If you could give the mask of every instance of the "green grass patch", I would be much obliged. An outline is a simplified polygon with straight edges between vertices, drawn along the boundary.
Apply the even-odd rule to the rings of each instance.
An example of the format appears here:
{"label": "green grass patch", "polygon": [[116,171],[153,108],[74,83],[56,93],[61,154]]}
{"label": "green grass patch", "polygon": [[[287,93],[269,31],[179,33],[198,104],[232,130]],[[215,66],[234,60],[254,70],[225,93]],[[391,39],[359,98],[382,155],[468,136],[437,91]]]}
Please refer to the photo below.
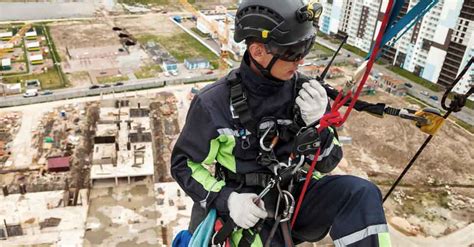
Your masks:
{"label": "green grass patch", "polygon": [[162,72],[162,70],[160,66],[156,64],[152,64],[154,65],[149,65],[140,67],[140,69],[134,72],[135,76],[139,79],[149,78],[156,77],[159,72]]}
{"label": "green grass patch", "polygon": [[50,49],[50,53],[52,54],[53,61],[54,63],[59,62],[57,63],[61,62],[61,58],[58,53],[55,45],[54,42],[51,37],[50,30],[49,26],[42,25],[44,33],[44,35],[45,35]]}
{"label": "green grass patch", "polygon": [[367,53],[356,47],[348,44],[344,44],[343,47],[345,49],[359,56],[363,57],[367,57]]}
{"label": "green grass patch", "polygon": [[334,52],[334,51],[327,47],[318,43],[315,43],[313,47],[312,46],[312,51],[319,51],[319,52],[324,54],[321,55],[331,56]]}
{"label": "green grass patch", "polygon": [[468,131],[473,134],[474,134],[474,126],[458,118],[451,115],[449,118],[450,118],[456,123],[460,126]]}
{"label": "green grass patch", "polygon": [[167,50],[174,57],[180,62],[184,62],[184,58],[189,58],[202,57],[208,59],[215,69],[219,58],[207,48],[187,33],[179,33],[169,37],[149,35],[144,35],[137,38],[143,44],[150,40],[154,40]]}
{"label": "green grass patch", "polygon": [[50,51],[47,57],[49,58],[50,57],[53,61],[53,63],[60,79],[62,87],[66,87],[68,84],[67,78],[59,65],[61,61],[61,59],[58,53],[50,32],[49,26],[43,24],[41,27],[42,27],[42,33],[44,33],[48,46]]}
{"label": "green grass patch", "polygon": [[22,87],[24,86],[24,82],[27,80],[37,79],[40,81],[42,90],[43,89],[53,89],[62,88],[61,80],[60,79],[58,75],[58,72],[55,67],[50,67],[52,68],[48,68],[48,71],[40,74],[35,74],[16,76],[12,76],[4,77],[3,80],[6,83],[22,83]]}
{"label": "green grass patch", "polygon": [[22,38],[21,45],[23,52],[23,60],[25,61],[26,69],[26,74],[30,72],[30,65],[27,55],[27,51],[25,43],[25,42]]}
{"label": "green grass patch", "polygon": [[155,41],[155,42],[157,41],[157,37],[156,35],[148,34],[142,34],[144,35],[137,36],[136,39],[137,39],[139,43],[144,45],[149,41]]}
{"label": "green grass patch", "polygon": [[129,80],[128,76],[124,75],[119,76],[115,75],[111,76],[107,76],[99,77],[97,78],[97,82],[100,84],[104,84],[113,83],[121,81],[125,81]]}
{"label": "green grass patch", "polygon": [[340,44],[340,41],[334,38],[333,38],[326,34],[318,30],[317,35],[317,37],[323,38],[325,40],[331,43],[336,44]]}
{"label": "green grass patch", "polygon": [[120,0],[117,2],[131,5],[140,4],[149,5],[147,4],[156,5],[165,5],[169,4],[169,1],[167,0]]}
{"label": "green grass patch", "polygon": [[203,38],[208,38],[209,36],[209,35],[202,32],[198,29],[196,27],[192,27],[191,30],[198,35]]}
{"label": "green grass patch", "polygon": [[420,77],[410,72],[399,67],[393,66],[387,66],[388,69],[401,76],[406,78],[407,79],[425,87],[435,92],[440,92],[443,90],[441,86],[438,85]]}
{"label": "green grass patch", "polygon": [[421,108],[423,108],[427,106],[428,105],[426,105],[420,101],[410,96],[406,96],[404,97],[405,101],[406,101],[411,104],[417,105]]}

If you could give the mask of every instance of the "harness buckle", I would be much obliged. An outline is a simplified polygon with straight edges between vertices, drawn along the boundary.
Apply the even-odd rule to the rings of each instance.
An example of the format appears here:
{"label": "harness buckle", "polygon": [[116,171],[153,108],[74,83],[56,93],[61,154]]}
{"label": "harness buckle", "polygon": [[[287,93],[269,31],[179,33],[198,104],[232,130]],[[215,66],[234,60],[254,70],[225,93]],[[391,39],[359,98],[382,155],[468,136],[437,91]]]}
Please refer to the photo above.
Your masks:
{"label": "harness buckle", "polygon": [[231,103],[235,110],[238,111],[244,106],[248,103],[246,103],[247,98],[240,85],[235,85],[231,87]]}

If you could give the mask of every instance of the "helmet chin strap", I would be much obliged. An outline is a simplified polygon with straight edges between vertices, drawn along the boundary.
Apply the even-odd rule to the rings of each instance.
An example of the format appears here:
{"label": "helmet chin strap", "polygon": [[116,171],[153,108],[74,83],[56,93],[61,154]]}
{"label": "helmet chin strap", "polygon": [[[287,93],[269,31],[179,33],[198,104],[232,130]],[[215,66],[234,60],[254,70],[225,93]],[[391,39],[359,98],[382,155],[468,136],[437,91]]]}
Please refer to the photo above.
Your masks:
{"label": "helmet chin strap", "polygon": [[249,54],[250,59],[252,62],[257,68],[263,76],[270,80],[279,82],[283,81],[275,77],[271,74],[271,70],[275,63],[279,58],[279,56],[274,55],[272,59],[265,69],[262,65],[261,65],[253,58],[251,54]]}

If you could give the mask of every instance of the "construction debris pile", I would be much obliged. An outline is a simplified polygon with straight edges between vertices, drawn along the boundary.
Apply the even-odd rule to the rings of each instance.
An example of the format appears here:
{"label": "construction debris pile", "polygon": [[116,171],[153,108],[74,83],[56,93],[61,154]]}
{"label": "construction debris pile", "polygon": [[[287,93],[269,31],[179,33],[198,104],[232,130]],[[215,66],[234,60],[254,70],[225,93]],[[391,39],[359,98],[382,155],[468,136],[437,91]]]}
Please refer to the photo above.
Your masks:
{"label": "construction debris pile", "polygon": [[80,123],[81,136],[81,140],[78,146],[76,147],[72,156],[71,168],[70,168],[72,180],[71,181],[71,187],[78,189],[85,188],[89,188],[89,183],[90,169],[91,163],[90,156],[92,152],[94,143],[93,142],[93,137],[95,134],[94,128],[99,119],[100,107],[98,102],[87,102],[84,107],[83,111],[85,115],[84,121]]}
{"label": "construction debris pile", "polygon": [[10,165],[8,161],[11,155],[10,149],[11,143],[13,140],[20,127],[20,123],[19,121],[21,118],[21,114],[17,112],[12,112],[0,115],[0,168],[7,167]]}
{"label": "construction debris pile", "polygon": [[75,147],[79,144],[81,137],[81,129],[80,122],[85,114],[85,112],[82,105],[78,105],[74,106],[70,105],[66,105],[63,107],[54,109],[45,115],[38,125],[33,138],[33,145],[38,151],[36,155],[33,159],[33,163],[37,163],[38,166],[44,166],[48,163],[48,159],[52,157],[70,157],[72,154]]}
{"label": "construction debris pile", "polygon": [[152,127],[152,133],[154,141],[154,148],[156,160],[155,159],[156,178],[157,182],[168,182],[173,181],[169,172],[169,163],[171,155],[172,143],[177,137],[179,133],[179,125],[177,117],[177,108],[176,104],[177,100],[173,93],[163,92],[158,94],[154,97],[154,101],[150,104]]}
{"label": "construction debris pile", "polygon": [[[82,183],[89,180],[82,178],[89,173],[81,171],[87,167],[88,154],[90,154],[91,146],[89,138],[91,134],[89,124],[94,123],[93,116],[93,103],[84,104],[66,105],[48,111],[32,129],[31,147],[34,153],[32,161],[27,168],[16,169],[13,168],[0,170],[4,177],[0,180],[5,187],[7,194],[45,191],[62,190],[66,187],[67,180],[73,188],[83,188],[88,185]],[[12,139],[12,133],[18,129],[18,124],[11,121],[5,125],[10,131],[9,135],[4,134],[0,134],[4,140]],[[18,114],[12,113],[10,119],[19,119]],[[21,155],[14,153],[10,155]]]}

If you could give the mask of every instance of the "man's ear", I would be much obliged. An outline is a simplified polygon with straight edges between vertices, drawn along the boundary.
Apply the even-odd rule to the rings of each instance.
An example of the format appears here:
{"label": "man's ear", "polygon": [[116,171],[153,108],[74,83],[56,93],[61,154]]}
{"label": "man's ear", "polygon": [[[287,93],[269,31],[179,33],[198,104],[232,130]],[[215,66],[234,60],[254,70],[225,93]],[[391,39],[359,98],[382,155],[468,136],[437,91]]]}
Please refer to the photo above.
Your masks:
{"label": "man's ear", "polygon": [[248,49],[250,53],[250,54],[255,60],[259,62],[266,53],[264,45],[259,43],[254,43],[250,45]]}
{"label": "man's ear", "polygon": [[260,43],[254,43],[250,45],[248,49],[250,53],[250,57],[251,56],[260,64],[264,64],[265,62],[265,56],[267,53],[267,52],[264,45]]}

